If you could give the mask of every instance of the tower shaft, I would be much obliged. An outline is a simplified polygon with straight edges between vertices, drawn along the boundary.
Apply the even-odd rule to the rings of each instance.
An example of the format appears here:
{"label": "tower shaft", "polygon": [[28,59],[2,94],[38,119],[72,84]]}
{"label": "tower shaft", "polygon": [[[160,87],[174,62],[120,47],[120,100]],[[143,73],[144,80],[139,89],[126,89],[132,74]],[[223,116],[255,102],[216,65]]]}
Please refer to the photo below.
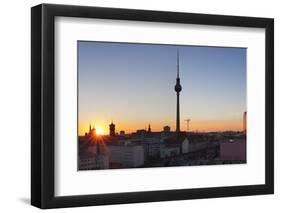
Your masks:
{"label": "tower shaft", "polygon": [[179,92],[177,92],[177,104],[176,119],[176,132],[179,133],[180,131],[180,109],[179,96]]}

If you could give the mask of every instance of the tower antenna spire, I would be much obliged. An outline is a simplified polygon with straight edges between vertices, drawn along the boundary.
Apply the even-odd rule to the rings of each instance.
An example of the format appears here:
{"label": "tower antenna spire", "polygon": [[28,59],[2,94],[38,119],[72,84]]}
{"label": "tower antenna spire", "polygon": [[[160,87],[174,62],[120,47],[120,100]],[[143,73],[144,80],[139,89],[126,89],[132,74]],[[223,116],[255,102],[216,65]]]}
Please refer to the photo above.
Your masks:
{"label": "tower antenna spire", "polygon": [[177,78],[179,78],[179,50],[177,47]]}

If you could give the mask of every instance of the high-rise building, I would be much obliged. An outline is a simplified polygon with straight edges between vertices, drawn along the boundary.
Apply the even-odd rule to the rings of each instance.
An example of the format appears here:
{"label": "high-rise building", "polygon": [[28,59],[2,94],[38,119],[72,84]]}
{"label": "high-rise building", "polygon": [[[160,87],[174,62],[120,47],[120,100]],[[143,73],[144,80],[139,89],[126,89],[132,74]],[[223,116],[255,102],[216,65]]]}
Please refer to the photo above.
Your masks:
{"label": "high-rise building", "polygon": [[180,101],[179,96],[182,89],[182,86],[180,85],[179,70],[179,51],[177,48],[177,75],[175,88],[174,88],[176,92],[177,96],[177,100],[176,117],[176,130],[177,136],[179,136],[180,128]]}
{"label": "high-rise building", "polygon": [[247,129],[247,114],[246,110],[243,114],[243,132],[246,133]]}
{"label": "high-rise building", "polygon": [[112,121],[111,124],[109,126],[109,130],[110,136],[115,136],[115,123],[114,125]]}

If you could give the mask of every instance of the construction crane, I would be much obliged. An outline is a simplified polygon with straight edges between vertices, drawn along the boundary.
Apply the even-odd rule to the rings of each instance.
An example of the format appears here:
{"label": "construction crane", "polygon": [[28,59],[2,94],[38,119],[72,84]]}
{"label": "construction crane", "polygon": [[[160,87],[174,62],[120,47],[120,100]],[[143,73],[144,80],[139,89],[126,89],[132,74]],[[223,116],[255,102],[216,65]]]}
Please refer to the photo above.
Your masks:
{"label": "construction crane", "polygon": [[187,132],[189,132],[189,124],[191,120],[191,119],[188,118],[186,119],[185,120],[187,124]]}

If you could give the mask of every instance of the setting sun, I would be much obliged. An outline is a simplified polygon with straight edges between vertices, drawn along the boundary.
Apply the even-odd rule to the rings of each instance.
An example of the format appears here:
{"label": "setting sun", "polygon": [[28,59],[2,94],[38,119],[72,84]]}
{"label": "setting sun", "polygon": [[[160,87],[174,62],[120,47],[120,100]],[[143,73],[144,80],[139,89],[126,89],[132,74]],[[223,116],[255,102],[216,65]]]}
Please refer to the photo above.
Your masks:
{"label": "setting sun", "polygon": [[105,131],[103,129],[99,128],[96,129],[96,134],[99,135],[104,135],[105,133]]}

